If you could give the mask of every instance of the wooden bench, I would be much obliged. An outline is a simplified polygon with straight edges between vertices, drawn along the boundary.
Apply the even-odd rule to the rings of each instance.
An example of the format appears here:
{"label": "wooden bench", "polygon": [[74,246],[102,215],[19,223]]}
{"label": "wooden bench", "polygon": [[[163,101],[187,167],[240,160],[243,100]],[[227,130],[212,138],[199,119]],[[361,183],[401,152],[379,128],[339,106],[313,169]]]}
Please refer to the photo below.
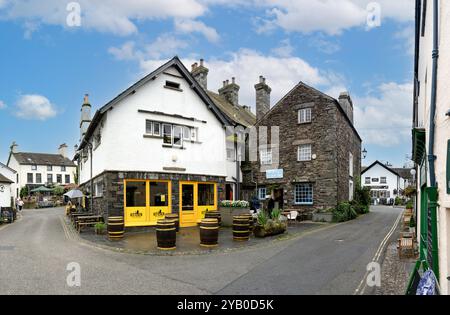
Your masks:
{"label": "wooden bench", "polygon": [[80,234],[83,227],[94,226],[98,223],[103,222],[103,217],[101,216],[96,215],[96,216],[79,216],[76,225],[76,229]]}
{"label": "wooden bench", "polygon": [[[398,241],[398,252],[400,260],[403,257],[407,257],[411,258],[415,256],[415,248],[414,239],[413,237],[409,237],[409,235],[402,235],[402,236]],[[405,251],[406,255],[403,255]]]}

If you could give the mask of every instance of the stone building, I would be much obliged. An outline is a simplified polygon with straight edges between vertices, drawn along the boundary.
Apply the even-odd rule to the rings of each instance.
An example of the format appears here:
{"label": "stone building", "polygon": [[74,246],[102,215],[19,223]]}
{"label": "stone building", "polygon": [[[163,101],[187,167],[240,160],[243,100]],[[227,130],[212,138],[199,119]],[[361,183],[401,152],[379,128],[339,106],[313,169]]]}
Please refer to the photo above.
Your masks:
{"label": "stone building", "polygon": [[[246,199],[255,194],[263,201],[271,194],[279,208],[309,213],[316,209],[332,207],[342,201],[352,200],[355,186],[359,182],[361,167],[361,139],[353,123],[353,104],[349,94],[345,92],[340,95],[339,101],[301,82],[296,86],[272,108],[270,108],[270,97],[271,89],[262,76],[259,83],[255,85],[257,121],[255,126],[257,135],[256,148],[250,148],[242,168]],[[257,157],[252,159],[251,154]]]}

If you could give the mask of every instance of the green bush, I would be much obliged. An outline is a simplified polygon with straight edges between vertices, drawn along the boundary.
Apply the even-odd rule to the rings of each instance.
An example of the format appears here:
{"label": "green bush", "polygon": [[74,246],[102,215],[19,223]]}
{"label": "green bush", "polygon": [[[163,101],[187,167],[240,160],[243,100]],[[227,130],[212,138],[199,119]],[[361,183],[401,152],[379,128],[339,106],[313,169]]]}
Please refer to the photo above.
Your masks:
{"label": "green bush", "polygon": [[358,215],[363,214],[369,213],[370,207],[369,205],[365,205],[357,202],[355,200],[350,203],[353,208]]}
{"label": "green bush", "polygon": [[343,222],[355,219],[357,217],[357,213],[354,208],[351,204],[347,202],[342,202],[344,203],[341,203],[334,209],[333,214],[333,221],[336,222]]}
{"label": "green bush", "polygon": [[412,218],[411,216],[409,227],[414,228],[416,227],[416,223],[413,216]]}
{"label": "green bush", "polygon": [[271,219],[275,221],[278,221],[280,218],[282,211],[279,209],[273,209],[271,215]]}
{"label": "green bush", "polygon": [[263,211],[262,211],[258,214],[257,218],[257,222],[260,226],[264,226],[268,223],[267,222],[269,219],[268,215]]}
{"label": "green bush", "polygon": [[396,197],[395,200],[395,205],[402,205],[404,204],[404,200],[402,198],[398,197]]}
{"label": "green bush", "polygon": [[414,201],[410,200],[406,203],[406,208],[408,209],[412,209],[413,207],[413,202]]}

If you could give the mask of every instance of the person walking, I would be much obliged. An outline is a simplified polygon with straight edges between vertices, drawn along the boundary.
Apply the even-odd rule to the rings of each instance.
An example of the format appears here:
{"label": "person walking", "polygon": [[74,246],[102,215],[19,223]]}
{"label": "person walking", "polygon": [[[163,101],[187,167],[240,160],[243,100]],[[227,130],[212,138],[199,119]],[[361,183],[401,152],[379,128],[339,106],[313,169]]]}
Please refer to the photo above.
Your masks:
{"label": "person walking", "polygon": [[18,204],[18,208],[19,212],[21,212],[23,208],[24,203],[22,199],[19,197]]}

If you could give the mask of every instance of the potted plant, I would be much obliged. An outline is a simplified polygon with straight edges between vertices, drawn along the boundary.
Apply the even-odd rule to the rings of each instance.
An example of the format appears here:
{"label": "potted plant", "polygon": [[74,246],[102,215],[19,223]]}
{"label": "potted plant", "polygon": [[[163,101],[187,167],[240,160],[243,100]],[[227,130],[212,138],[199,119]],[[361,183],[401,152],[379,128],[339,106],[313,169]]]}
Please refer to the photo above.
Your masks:
{"label": "potted plant", "polygon": [[249,202],[242,200],[233,201],[229,200],[224,200],[220,202],[220,206],[219,209],[221,217],[221,225],[224,226],[232,226],[233,222],[233,216],[245,214],[249,214],[250,212],[250,207]]}
{"label": "potted plant", "polygon": [[258,214],[257,223],[254,229],[254,236],[261,238],[281,234],[285,232],[287,227],[286,222],[281,215],[281,210],[275,208],[270,216],[263,211]]}
{"label": "potted plant", "polygon": [[106,234],[107,226],[105,223],[101,222],[97,223],[96,223],[94,227],[95,229],[95,233],[98,235],[104,235]]}

